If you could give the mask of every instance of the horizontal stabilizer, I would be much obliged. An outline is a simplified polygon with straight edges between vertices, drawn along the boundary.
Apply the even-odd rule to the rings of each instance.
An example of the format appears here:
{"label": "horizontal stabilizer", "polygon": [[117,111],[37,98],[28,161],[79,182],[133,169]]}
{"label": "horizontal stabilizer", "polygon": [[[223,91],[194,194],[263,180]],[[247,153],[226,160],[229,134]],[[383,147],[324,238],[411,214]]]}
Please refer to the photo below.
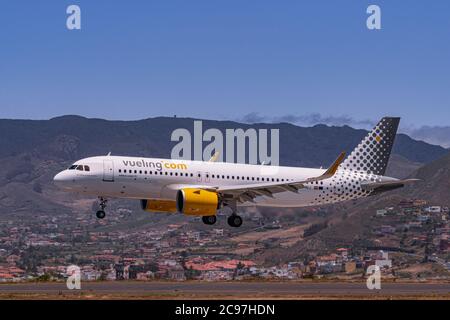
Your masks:
{"label": "horizontal stabilizer", "polygon": [[419,179],[406,179],[402,180],[394,180],[378,182],[373,182],[369,181],[361,182],[361,188],[365,191],[373,191],[380,192],[387,191],[399,188],[404,187],[404,185],[420,181]]}

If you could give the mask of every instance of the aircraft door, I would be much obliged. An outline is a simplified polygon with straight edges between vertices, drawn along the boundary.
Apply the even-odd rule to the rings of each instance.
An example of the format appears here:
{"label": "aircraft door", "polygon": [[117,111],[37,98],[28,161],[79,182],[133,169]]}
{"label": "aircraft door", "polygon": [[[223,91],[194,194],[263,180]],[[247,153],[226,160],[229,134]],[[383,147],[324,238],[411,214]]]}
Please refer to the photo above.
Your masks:
{"label": "aircraft door", "polygon": [[111,160],[104,160],[103,163],[103,181],[107,181],[112,182],[114,181],[114,168],[113,161]]}

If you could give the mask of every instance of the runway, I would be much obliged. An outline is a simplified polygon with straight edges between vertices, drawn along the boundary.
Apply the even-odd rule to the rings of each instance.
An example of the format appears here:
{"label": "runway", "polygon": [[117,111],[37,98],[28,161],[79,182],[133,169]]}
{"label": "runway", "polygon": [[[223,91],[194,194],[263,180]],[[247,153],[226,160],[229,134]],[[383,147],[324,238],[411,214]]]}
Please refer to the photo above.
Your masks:
{"label": "runway", "polygon": [[262,299],[267,298],[294,299],[311,298],[315,299],[328,298],[336,299],[345,298],[381,299],[386,298],[429,298],[450,299],[450,283],[382,283],[381,290],[368,290],[364,281],[356,283],[330,282],[214,282],[164,282],[114,281],[112,282],[82,282],[80,290],[68,290],[64,282],[52,283],[34,283],[0,284],[0,298],[6,299],[17,298],[74,298],[78,297],[95,299],[122,298],[172,298],[176,299],[191,298],[197,299],[252,298]]}

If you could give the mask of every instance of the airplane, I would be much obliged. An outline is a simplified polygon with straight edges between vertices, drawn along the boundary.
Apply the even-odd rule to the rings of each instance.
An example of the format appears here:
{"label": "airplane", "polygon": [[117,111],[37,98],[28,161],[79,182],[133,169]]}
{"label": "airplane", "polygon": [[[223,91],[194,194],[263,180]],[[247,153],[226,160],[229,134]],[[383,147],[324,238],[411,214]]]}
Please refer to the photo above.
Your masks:
{"label": "airplane", "polygon": [[402,180],[384,176],[398,127],[400,118],[392,117],[384,117],[353,150],[347,158],[342,152],[328,169],[257,165],[216,162],[217,154],[208,161],[197,161],[119,156],[110,155],[90,157],[77,161],[67,169],[57,174],[54,178],[55,184],[64,190],[81,194],[99,196],[99,209],[95,215],[103,220],[108,197],[140,200],[142,210],[150,212],[182,213],[189,216],[201,216],[204,224],[213,225],[217,220],[217,211],[227,209],[231,212],[227,221],[231,227],[240,227],[243,221],[237,213],[237,208],[243,206],[296,207],[319,206],[357,199],[400,188],[418,179]]}

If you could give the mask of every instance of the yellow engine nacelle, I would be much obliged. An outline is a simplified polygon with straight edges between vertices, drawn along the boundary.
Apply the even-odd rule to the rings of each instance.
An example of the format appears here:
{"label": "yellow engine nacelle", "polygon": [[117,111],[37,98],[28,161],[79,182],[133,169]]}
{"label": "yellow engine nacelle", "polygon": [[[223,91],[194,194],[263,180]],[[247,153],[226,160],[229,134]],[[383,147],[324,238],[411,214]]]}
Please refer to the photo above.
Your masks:
{"label": "yellow engine nacelle", "polygon": [[176,203],[174,200],[158,200],[148,199],[145,199],[141,200],[141,206],[142,210],[150,212],[160,212],[171,213],[175,213],[177,212],[177,208]]}
{"label": "yellow engine nacelle", "polygon": [[190,188],[186,188],[178,191],[176,199],[176,206],[178,211],[184,214],[189,215],[208,216],[215,215],[219,207],[219,198],[217,193],[215,192],[200,189]]}

